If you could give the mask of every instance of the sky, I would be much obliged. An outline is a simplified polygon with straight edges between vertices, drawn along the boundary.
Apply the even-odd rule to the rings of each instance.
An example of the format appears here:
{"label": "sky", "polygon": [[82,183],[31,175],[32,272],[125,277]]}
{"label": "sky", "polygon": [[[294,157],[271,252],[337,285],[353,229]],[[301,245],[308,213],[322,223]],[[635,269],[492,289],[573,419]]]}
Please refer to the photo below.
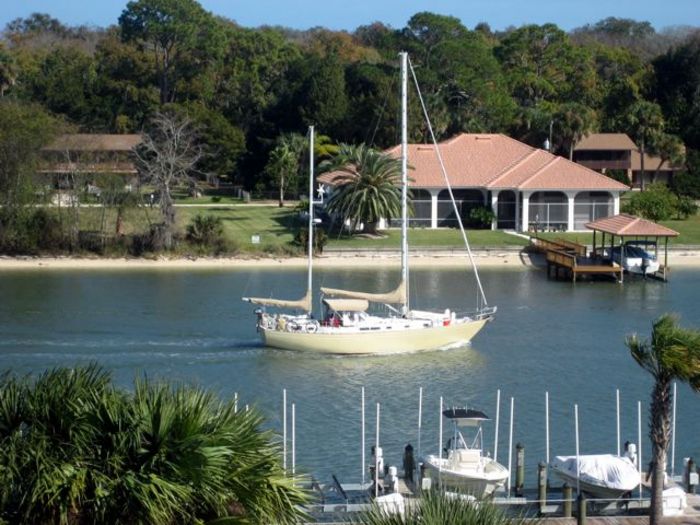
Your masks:
{"label": "sky", "polygon": [[[485,21],[495,30],[532,23],[538,24],[553,22],[563,29],[568,30],[612,16],[650,22],[658,30],[670,26],[683,25],[700,26],[700,0],[465,0],[199,0],[204,8],[213,13],[234,20],[244,27],[257,27],[261,25],[277,25],[298,29],[305,29],[320,26],[336,30],[354,30],[359,26],[378,21],[395,28],[402,28],[414,13],[425,11],[458,17],[469,29]],[[90,2],[83,0],[0,0],[0,29],[15,18],[25,17],[34,12],[48,13],[67,25],[91,25],[104,27],[116,23],[120,14],[127,4],[127,0],[94,0]]]}

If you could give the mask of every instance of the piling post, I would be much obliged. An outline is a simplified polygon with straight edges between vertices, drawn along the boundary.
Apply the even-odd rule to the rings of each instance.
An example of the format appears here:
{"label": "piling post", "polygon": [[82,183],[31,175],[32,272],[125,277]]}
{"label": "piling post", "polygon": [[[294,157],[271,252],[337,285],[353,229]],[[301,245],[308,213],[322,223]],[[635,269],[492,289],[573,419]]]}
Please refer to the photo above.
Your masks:
{"label": "piling post", "polygon": [[569,484],[565,482],[562,487],[563,512],[565,518],[572,518],[572,502],[573,488]]}
{"label": "piling post", "polygon": [[525,447],[520,443],[516,443],[516,474],[515,493],[517,497],[522,497],[523,495],[524,476],[525,468],[524,464],[525,452]]}
{"label": "piling post", "polygon": [[542,516],[544,513],[547,501],[547,465],[543,462],[538,463],[538,492],[539,512]]}
{"label": "piling post", "polygon": [[586,521],[586,517],[587,503],[585,495],[579,493],[577,500],[577,525],[585,525]]}
{"label": "piling post", "polygon": [[684,474],[686,488],[686,492],[690,494],[694,494],[695,490],[695,485],[697,482],[697,474],[695,471],[695,464],[692,458],[688,458],[686,465],[685,476]]}

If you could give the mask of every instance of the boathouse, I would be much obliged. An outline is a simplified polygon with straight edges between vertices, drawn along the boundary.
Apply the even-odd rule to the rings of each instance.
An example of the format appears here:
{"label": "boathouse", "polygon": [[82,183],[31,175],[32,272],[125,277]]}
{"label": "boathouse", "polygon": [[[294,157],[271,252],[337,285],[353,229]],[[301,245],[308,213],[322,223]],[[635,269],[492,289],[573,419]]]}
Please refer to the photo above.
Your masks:
{"label": "boathouse", "polygon": [[[471,210],[477,207],[489,207],[495,214],[492,229],[555,231],[585,231],[586,223],[619,213],[620,194],[630,188],[625,185],[591,169],[501,134],[471,134],[463,133],[441,143],[439,147],[462,220],[468,219]],[[434,145],[425,144],[408,144],[409,173],[413,215],[410,219],[410,226],[435,229],[456,226],[457,221]],[[318,178],[331,192],[336,173],[326,173]],[[389,155],[400,157],[400,145],[386,150]]]}

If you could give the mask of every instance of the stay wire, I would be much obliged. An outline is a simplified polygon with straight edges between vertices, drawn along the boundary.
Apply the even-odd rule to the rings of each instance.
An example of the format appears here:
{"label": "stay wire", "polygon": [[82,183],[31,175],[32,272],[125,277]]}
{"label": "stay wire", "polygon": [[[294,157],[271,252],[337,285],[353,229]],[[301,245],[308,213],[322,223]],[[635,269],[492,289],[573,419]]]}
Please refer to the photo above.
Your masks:
{"label": "stay wire", "polygon": [[[416,90],[426,122],[431,139],[435,147],[435,151],[438,159],[443,176],[452,204],[457,220],[463,240],[465,244],[470,262],[472,266],[478,287],[478,291],[484,307],[488,306],[486,298],[470,246],[463,224],[460,212],[456,204],[451,184],[449,180],[439,146],[436,139],[423,97],[420,90],[414,68],[409,57],[408,61],[409,67]],[[481,306],[478,301],[479,297],[477,295],[477,308],[481,311]]]}

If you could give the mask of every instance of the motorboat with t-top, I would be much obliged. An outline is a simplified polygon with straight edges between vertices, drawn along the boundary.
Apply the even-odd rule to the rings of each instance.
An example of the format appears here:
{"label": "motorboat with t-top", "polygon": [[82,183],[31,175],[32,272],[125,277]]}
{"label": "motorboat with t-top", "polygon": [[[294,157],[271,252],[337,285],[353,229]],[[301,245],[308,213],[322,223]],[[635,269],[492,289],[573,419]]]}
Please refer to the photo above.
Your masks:
{"label": "motorboat with t-top", "polygon": [[[509,477],[509,470],[488,455],[484,455],[482,423],[490,419],[482,411],[464,408],[452,408],[443,411],[442,415],[453,423],[453,431],[444,450],[435,455],[429,455],[423,459],[424,476],[431,479],[432,484],[443,490],[469,495],[479,500],[492,496],[494,492],[505,484]],[[477,429],[469,444],[458,427],[469,427]]]}

